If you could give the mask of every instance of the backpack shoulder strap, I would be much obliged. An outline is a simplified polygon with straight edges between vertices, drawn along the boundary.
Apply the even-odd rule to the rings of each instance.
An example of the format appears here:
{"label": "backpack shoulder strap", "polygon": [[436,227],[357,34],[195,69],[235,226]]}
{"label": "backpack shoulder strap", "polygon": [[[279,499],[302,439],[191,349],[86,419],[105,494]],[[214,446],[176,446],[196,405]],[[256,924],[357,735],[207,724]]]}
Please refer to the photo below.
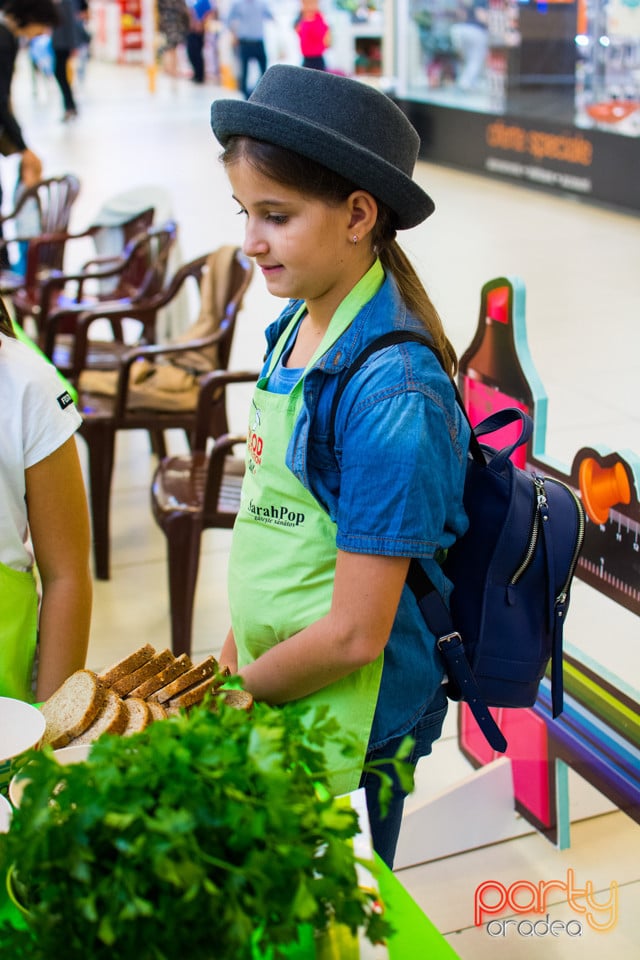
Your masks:
{"label": "backpack shoulder strap", "polygon": [[396,330],[382,335],[376,338],[364,347],[342,374],[333,397],[329,420],[329,447],[333,448],[335,441],[335,420],[341,398],[349,382],[370,356],[394,344],[409,341],[421,342],[435,353],[430,341],[425,337],[408,331]]}
{"label": "backpack shoulder strap", "polygon": [[[418,560],[412,557],[407,576],[407,584],[413,593],[427,625],[436,638],[436,643],[444,658],[448,673],[454,676],[477,721],[490,744],[498,751],[503,752],[506,748],[506,741],[481,697],[465,654],[462,639],[453,625],[448,606]],[[418,342],[430,349],[441,363],[441,358],[428,337],[408,330],[395,330],[380,336],[369,343],[356,357],[350,366],[344,371],[333,397],[329,423],[329,443],[332,448],[335,442],[335,420],[340,400],[349,381],[371,355],[389,346],[405,342]],[[462,398],[455,382],[451,380],[457,402],[471,428],[470,447],[473,459],[486,466],[486,459],[469,419]]]}
{"label": "backpack shoulder strap", "polygon": [[[341,398],[349,382],[370,356],[389,346],[405,342],[415,342],[420,343],[427,347],[442,365],[441,357],[428,336],[409,330],[393,330],[376,338],[364,347],[342,374],[332,400],[329,421],[329,447],[333,448],[335,441],[335,421],[338,408]],[[454,380],[450,378],[458,404],[471,429],[469,449],[474,460],[483,465],[487,464],[486,459],[468,416],[462,397]]]}

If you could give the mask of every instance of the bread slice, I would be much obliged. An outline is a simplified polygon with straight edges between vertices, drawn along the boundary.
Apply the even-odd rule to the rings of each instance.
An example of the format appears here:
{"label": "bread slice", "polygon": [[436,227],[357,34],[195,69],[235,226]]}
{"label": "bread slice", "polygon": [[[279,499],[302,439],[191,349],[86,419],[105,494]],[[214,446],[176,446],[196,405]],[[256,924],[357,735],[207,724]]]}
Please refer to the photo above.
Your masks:
{"label": "bread slice", "polygon": [[216,680],[212,677],[210,677],[190,687],[183,692],[171,698],[169,702],[170,707],[175,707],[179,709],[187,708],[201,702],[207,692],[215,687]]}
{"label": "bread slice", "polygon": [[74,737],[70,744],[75,745],[91,743],[104,733],[122,734],[127,726],[128,714],[121,698],[110,688],[105,688],[105,701],[101,711],[91,725],[78,736]]}
{"label": "bread slice", "polygon": [[240,710],[249,711],[252,707],[254,702],[253,697],[249,691],[238,689],[231,689],[229,690],[222,690],[218,691],[217,697],[224,700],[226,705]]}
{"label": "bread slice", "polygon": [[151,721],[154,722],[161,719],[164,719],[168,716],[167,711],[162,704],[150,700],[146,702],[151,715]]}
{"label": "bread slice", "polygon": [[156,691],[175,679],[193,666],[191,659],[187,654],[182,654],[167,666],[132,690],[128,696],[133,697],[138,697],[144,700]]}
{"label": "bread slice", "polygon": [[115,663],[98,674],[100,681],[109,687],[119,680],[137,670],[145,663],[150,660],[156,653],[155,649],[151,644],[146,644],[131,654]]}
{"label": "bread slice", "polygon": [[148,660],[138,669],[122,677],[111,684],[111,688],[118,694],[123,697],[130,693],[143,682],[160,672],[176,659],[173,654],[168,648],[154,655]]}
{"label": "bread slice", "polygon": [[164,703],[205,679],[211,677],[216,673],[218,666],[217,662],[213,656],[209,656],[199,664],[193,667],[181,675],[176,679],[150,695],[149,700]]}
{"label": "bread slice", "polygon": [[106,698],[106,690],[94,672],[84,669],[75,672],[42,704],[41,709],[46,721],[43,743],[49,744],[55,749],[66,746],[72,739],[81,734],[90,726],[103,708]]}
{"label": "bread slice", "polygon": [[123,702],[127,718],[126,726],[122,732],[125,736],[145,729],[152,721],[152,717],[150,709],[148,705],[143,699],[135,697],[127,697]]}

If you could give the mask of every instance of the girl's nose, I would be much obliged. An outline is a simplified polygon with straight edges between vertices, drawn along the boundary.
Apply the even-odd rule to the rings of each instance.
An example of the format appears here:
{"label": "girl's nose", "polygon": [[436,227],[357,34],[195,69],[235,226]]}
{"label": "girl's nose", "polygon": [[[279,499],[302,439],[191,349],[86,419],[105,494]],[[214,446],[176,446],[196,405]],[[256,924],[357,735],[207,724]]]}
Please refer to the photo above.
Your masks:
{"label": "girl's nose", "polygon": [[268,249],[267,241],[263,238],[259,223],[247,221],[245,229],[245,233],[242,251],[249,257],[254,257],[260,254],[264,254]]}

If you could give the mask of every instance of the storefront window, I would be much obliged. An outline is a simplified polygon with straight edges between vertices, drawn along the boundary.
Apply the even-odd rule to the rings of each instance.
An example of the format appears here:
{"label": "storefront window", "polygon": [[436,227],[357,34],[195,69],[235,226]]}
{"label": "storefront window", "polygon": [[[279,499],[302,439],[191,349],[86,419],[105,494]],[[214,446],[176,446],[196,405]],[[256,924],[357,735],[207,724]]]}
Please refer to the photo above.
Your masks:
{"label": "storefront window", "polygon": [[408,23],[407,29],[398,30],[398,71],[403,94],[409,99],[483,113],[508,114],[640,137],[640,0],[573,0],[569,2],[539,0],[398,0],[398,23]]}
{"label": "storefront window", "polygon": [[349,18],[350,31],[353,39],[353,66],[351,72],[357,75],[380,76],[382,71],[383,0],[335,0],[335,10],[346,13]]}

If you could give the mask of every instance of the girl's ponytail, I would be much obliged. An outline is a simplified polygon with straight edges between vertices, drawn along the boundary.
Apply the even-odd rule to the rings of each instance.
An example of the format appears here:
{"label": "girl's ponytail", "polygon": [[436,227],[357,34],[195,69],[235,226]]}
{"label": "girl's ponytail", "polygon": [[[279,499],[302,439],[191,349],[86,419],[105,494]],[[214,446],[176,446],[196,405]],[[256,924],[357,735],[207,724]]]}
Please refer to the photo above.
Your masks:
{"label": "girl's ponytail", "polygon": [[407,256],[397,241],[392,212],[378,201],[378,218],[372,234],[373,246],[385,270],[393,276],[398,286],[401,297],[409,310],[422,321],[431,337],[444,369],[453,378],[456,374],[458,365],[456,353],[445,333],[441,319],[427,292]]}
{"label": "girl's ponytail", "polygon": [[10,337],[15,338],[15,333],[13,328],[11,319],[2,298],[0,298],[0,332]]}

